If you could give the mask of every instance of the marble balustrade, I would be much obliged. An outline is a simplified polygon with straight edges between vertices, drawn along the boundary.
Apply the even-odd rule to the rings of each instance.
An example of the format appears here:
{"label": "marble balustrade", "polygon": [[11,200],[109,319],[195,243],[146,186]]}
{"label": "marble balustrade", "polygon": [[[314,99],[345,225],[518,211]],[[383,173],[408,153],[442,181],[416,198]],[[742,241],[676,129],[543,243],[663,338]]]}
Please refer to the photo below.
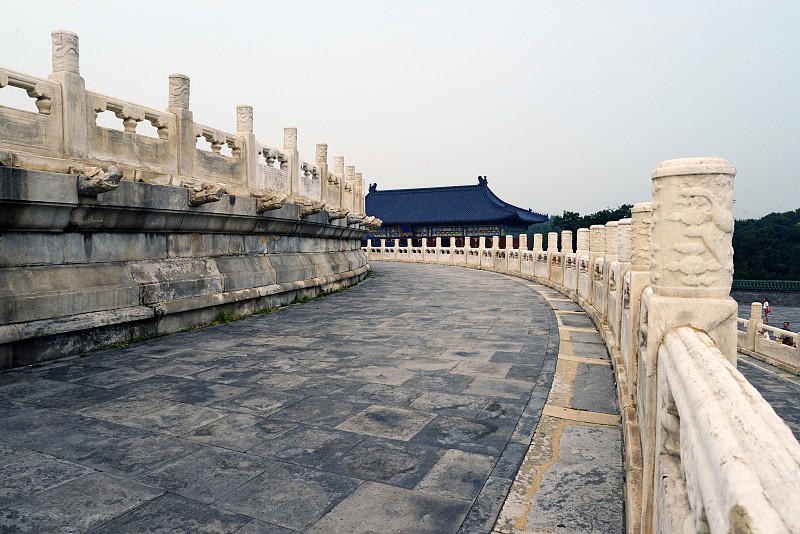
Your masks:
{"label": "marble balustrade", "polygon": [[[690,158],[665,161],[652,173],[653,201],[634,205],[631,218],[578,230],[575,252],[572,248],[572,234],[561,236],[562,249],[557,248],[557,234],[548,235],[546,250],[541,234],[534,235],[532,251],[528,249],[527,236],[520,235],[520,248],[514,249],[507,238],[502,249],[496,236],[488,247],[483,237],[478,248],[450,247],[451,254],[439,254],[439,244],[422,258],[422,262],[466,266],[511,274],[555,288],[587,310],[604,339],[614,367],[622,419],[626,464],[626,507],[628,532],[800,532],[800,513],[795,505],[800,494],[800,445],[774,411],[736,369],[737,349],[798,373],[798,349],[763,338],[764,329],[774,336],[792,335],[796,343],[800,335],[760,324],[760,305],[755,302],[750,320],[737,319],[737,304],[729,295],[732,279],[733,185],[734,167],[720,158]],[[369,260],[398,260],[383,239],[378,246],[370,242],[365,249]]]}

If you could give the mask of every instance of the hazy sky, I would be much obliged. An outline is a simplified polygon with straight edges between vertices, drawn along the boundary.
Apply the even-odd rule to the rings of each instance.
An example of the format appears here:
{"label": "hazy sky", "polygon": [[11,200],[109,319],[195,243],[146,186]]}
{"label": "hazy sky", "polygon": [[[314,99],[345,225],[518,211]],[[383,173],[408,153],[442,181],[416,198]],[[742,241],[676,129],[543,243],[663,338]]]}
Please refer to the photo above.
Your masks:
{"label": "hazy sky", "polygon": [[800,4],[797,0],[736,2],[668,1],[398,1],[162,2],[4,2],[0,35],[0,65],[42,76],[51,73],[50,31],[61,27],[80,35],[81,71],[88,89],[156,108],[166,108],[168,75],[176,71],[191,76],[191,107],[196,121],[225,131],[235,132],[235,105],[245,103],[255,107],[255,132],[258,140],[281,148],[284,125],[298,126],[301,157],[313,160],[315,142],[329,143],[329,163],[340,154],[381,189],[477,183],[477,175],[487,175],[490,187],[504,200],[540,212],[559,214],[564,210],[585,212],[650,200],[650,173],[663,159],[695,156],[723,156],[737,168],[735,216],[742,219],[800,207],[800,58]]}

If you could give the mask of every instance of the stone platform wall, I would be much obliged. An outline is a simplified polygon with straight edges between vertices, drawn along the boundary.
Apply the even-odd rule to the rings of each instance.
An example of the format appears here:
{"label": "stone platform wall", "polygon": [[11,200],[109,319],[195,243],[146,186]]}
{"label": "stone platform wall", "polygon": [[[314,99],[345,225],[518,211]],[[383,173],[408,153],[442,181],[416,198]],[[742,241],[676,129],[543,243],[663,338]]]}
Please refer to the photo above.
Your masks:
{"label": "stone platform wall", "polygon": [[[60,357],[120,341],[170,332],[208,322],[224,309],[233,314],[247,313],[356,282],[367,273],[366,255],[359,248],[360,240],[381,222],[364,214],[364,177],[341,156],[334,156],[332,170],[328,165],[328,144],[317,143],[314,160],[303,159],[298,152],[297,127],[284,127],[282,149],[256,140],[252,105],[236,105],[236,133],[227,132],[195,122],[190,107],[190,79],[182,74],[169,75],[167,108],[163,110],[92,92],[80,72],[78,35],[63,29],[52,32],[52,72],[46,79],[0,66],[0,92],[23,90],[35,104],[36,112],[0,105],[0,369]],[[115,116],[119,128],[108,128],[99,116]]]}
{"label": "stone platform wall", "polygon": [[223,195],[218,202],[190,207],[188,188],[124,181],[114,190],[90,198],[78,195],[78,176],[0,167],[0,368],[34,363],[138,337],[168,333],[213,320],[223,308],[232,314],[246,313],[355,283],[367,275],[366,255],[358,248],[367,228],[346,218],[332,219],[328,211],[302,216],[300,204],[286,204],[279,209],[257,213],[257,198]]}

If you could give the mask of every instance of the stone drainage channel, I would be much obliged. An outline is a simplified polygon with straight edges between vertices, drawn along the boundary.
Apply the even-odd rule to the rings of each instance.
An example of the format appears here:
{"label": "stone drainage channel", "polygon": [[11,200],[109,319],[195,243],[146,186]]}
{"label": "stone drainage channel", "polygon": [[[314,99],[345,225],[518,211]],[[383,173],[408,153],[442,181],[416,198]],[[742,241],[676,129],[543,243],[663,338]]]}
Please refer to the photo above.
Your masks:
{"label": "stone drainage channel", "polygon": [[0,375],[0,531],[144,532],[157,529],[193,532],[403,532],[426,533],[623,532],[623,470],[618,408],[609,356],[588,315],[555,291],[524,280],[488,272],[444,266],[375,262],[375,276],[349,291],[232,323],[187,332]]}

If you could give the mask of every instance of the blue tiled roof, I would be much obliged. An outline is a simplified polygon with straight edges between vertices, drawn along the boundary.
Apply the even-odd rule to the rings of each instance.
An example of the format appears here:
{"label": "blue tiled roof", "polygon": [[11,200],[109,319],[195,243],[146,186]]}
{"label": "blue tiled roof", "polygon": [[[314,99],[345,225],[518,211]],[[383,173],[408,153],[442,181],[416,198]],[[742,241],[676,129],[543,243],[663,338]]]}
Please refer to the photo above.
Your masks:
{"label": "blue tiled roof", "polygon": [[549,217],[532,211],[516,207],[501,200],[489,189],[485,178],[479,177],[478,185],[386,190],[382,191],[377,189],[377,184],[372,184],[365,199],[366,214],[381,219],[384,225],[399,224],[410,224],[414,225],[444,223],[450,224],[469,223],[486,224],[491,223],[524,226],[546,221]]}

